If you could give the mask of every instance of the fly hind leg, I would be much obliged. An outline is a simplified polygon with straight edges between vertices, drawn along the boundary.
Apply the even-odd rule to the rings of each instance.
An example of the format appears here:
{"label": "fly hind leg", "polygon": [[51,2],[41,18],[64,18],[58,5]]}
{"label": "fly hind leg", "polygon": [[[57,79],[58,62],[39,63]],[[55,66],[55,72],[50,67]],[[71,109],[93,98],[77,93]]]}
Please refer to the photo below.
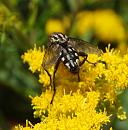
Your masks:
{"label": "fly hind leg", "polygon": [[52,77],[50,73],[49,73],[47,69],[44,69],[47,73],[50,78],[50,83],[51,89],[52,91]]}
{"label": "fly hind leg", "polygon": [[80,66],[82,66],[86,60],[89,64],[93,64],[95,67],[97,63],[101,63],[105,64],[106,67],[106,62],[104,61],[99,60],[96,62],[92,62],[88,61],[87,56],[88,58],[88,54],[87,54],[83,52],[79,52],[78,55],[84,57],[83,61],[80,63]]}
{"label": "fly hind leg", "polygon": [[96,65],[97,62],[91,63],[93,62],[88,61],[87,57],[88,59],[88,54],[87,54],[83,52],[79,52],[78,55],[85,58],[82,60],[84,61],[80,62],[80,66],[82,66],[85,62],[86,61],[90,64]]}
{"label": "fly hind leg", "polygon": [[60,63],[60,61],[61,57],[59,57],[55,65],[53,75],[52,86],[53,84],[53,94],[50,104],[53,104],[53,102],[56,92],[55,79],[55,75],[57,70]]}

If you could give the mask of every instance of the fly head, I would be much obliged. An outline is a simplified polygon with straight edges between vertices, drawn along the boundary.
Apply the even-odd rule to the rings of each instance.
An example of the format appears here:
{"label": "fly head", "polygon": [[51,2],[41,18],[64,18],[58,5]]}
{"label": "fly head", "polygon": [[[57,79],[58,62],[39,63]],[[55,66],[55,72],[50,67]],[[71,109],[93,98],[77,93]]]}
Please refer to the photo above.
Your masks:
{"label": "fly head", "polygon": [[49,40],[50,44],[59,44],[57,45],[65,43],[68,41],[68,38],[69,40],[68,36],[65,35],[65,34],[54,32],[56,33],[52,33],[49,37]]}

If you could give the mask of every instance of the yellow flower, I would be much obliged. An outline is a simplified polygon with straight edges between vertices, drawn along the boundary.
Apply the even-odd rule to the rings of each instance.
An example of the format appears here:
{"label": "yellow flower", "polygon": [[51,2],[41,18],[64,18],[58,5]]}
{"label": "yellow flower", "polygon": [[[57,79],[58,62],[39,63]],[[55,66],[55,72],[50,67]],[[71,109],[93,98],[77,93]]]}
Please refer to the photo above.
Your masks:
{"label": "yellow flower", "polygon": [[[88,59],[91,62],[95,62],[99,60],[102,60],[106,62],[107,66],[101,63],[99,63],[95,66],[91,64],[85,62],[85,64],[81,67],[80,72],[80,76],[81,82],[78,82],[78,75],[75,75],[71,73],[70,72],[62,63],[60,64],[56,74],[55,80],[56,84],[57,94],[55,95],[61,96],[65,94],[69,94],[71,92],[75,92],[80,89],[80,90],[83,94],[88,91],[92,90],[99,91],[101,95],[100,98],[105,100],[103,101],[109,100],[113,105],[116,100],[117,91],[118,92],[124,89],[128,86],[128,79],[127,81],[128,73],[127,68],[128,60],[128,56],[127,54],[122,57],[118,52],[111,50],[108,48],[104,54],[100,57],[99,57],[95,54],[89,54]],[[45,51],[40,49],[42,48],[37,49],[36,47],[32,50],[30,50],[22,56],[24,62],[28,62],[30,70],[34,73],[37,69],[39,72],[39,82],[49,89],[50,85],[50,79],[46,72],[43,70],[42,63],[43,58]],[[50,73],[53,74],[53,68],[51,68]]]}
{"label": "yellow flower", "polygon": [[84,12],[80,12],[77,16],[77,18],[76,22],[77,28],[80,34],[83,34],[91,30],[93,26],[93,20],[94,22],[93,13],[90,11],[82,11]]}
{"label": "yellow flower", "polygon": [[50,78],[46,72],[47,71],[41,71],[40,75],[39,76],[39,82],[43,84],[45,85],[43,86],[47,86],[50,85]]}
{"label": "yellow flower", "polygon": [[127,119],[126,112],[123,111],[123,107],[121,105],[118,109],[118,111],[117,115],[118,119],[123,120]]}
{"label": "yellow flower", "polygon": [[54,94],[50,91],[48,90],[47,89],[45,93],[43,92],[40,97],[36,96],[37,97],[32,98],[32,101],[33,109],[37,110],[34,112],[34,115],[35,117],[40,116],[38,117],[43,117],[44,115],[47,111],[47,107],[48,107],[50,100],[51,102],[52,94]]}
{"label": "yellow flower", "polygon": [[80,12],[77,17],[77,21],[76,22],[78,30],[80,34],[83,34],[90,30],[93,30],[95,32],[96,36],[103,40],[108,41],[119,41],[117,42],[124,41],[126,38],[125,30],[123,24],[123,23],[121,19],[116,13],[111,10],[97,10],[95,11],[88,11]]}
{"label": "yellow flower", "polygon": [[42,51],[41,48],[37,49],[36,46],[33,51],[32,49],[28,50],[25,54],[24,52],[24,56],[23,54],[21,58],[23,59],[23,62],[27,62],[28,63],[30,67],[28,68],[34,73],[36,71],[41,71],[43,58],[44,56],[44,52],[45,54],[44,47]]}
{"label": "yellow flower", "polygon": [[62,32],[63,33],[67,31],[65,30],[69,30],[68,29],[71,25],[70,26],[71,21],[70,16],[64,16],[63,19],[50,19],[47,21],[45,29],[47,34],[50,34],[54,32]]}
{"label": "yellow flower", "polygon": [[[99,130],[102,126],[102,125],[107,123],[108,121],[109,123],[109,117],[105,114],[107,114],[106,111],[100,112],[102,111],[98,112],[97,113],[96,108],[98,104],[99,98],[99,94],[95,92],[88,92],[85,99],[79,92],[72,95],[64,95],[60,100],[60,102],[57,102],[53,104],[53,106],[48,109],[49,116],[47,117],[42,121],[34,126],[32,130],[58,130],[64,129],[62,130],[72,130],[76,129],[83,130],[83,129],[90,130]],[[22,127],[20,127],[21,130],[26,130]],[[43,100],[39,100],[40,104],[42,101]]]}
{"label": "yellow flower", "polygon": [[111,10],[97,10],[94,14],[94,27],[96,31],[96,34],[99,38],[100,36],[100,39],[112,41],[112,40],[115,41],[123,41],[125,38],[125,31],[123,25],[123,23],[121,19],[116,13]]}
{"label": "yellow flower", "polygon": [[65,27],[64,29],[63,22],[61,20],[57,19],[49,19],[46,24],[46,30],[47,34],[50,34],[54,32],[60,32],[64,33],[65,31]]}
{"label": "yellow flower", "polygon": [[111,126],[110,130],[113,130]]}
{"label": "yellow flower", "polygon": [[[31,130],[36,130],[36,129],[40,130],[44,129],[49,130],[62,130],[60,129],[67,130],[72,130],[77,129],[82,130],[86,128],[88,130],[98,130],[102,128],[103,124],[107,124],[109,121],[109,116],[107,113],[113,114],[111,110],[112,109],[118,110],[117,117],[121,119],[126,119],[126,113],[122,111],[122,107],[115,106],[118,101],[117,97],[128,85],[128,73],[127,69],[128,61],[128,53],[123,56],[117,51],[113,50],[114,49],[110,50],[110,46],[109,45],[105,52],[100,57],[95,54],[88,54],[88,61],[93,62],[97,62],[96,67],[92,64],[86,62],[81,66],[80,71],[80,82],[78,82],[78,74],[72,74],[61,62],[58,69],[56,73],[55,82],[56,92],[52,106],[50,103],[52,98],[53,92],[49,87],[48,82],[49,84],[49,78],[47,74],[43,69],[42,65],[41,67],[43,57],[44,57],[45,50],[40,48],[38,49],[35,47],[32,51],[32,49],[26,53],[22,57],[24,62],[28,62],[32,72],[38,70],[40,79],[40,83],[41,83],[46,87],[46,91],[41,94],[41,96],[37,96],[32,99],[32,103],[35,117],[41,117],[41,122],[33,126]],[[53,74],[53,65],[52,68],[48,68],[51,75]],[[105,61],[106,65],[101,62],[98,63],[99,59],[101,61]],[[106,102],[109,102],[110,106],[105,106]],[[18,127],[22,130],[24,130],[24,127]],[[101,112],[100,106],[104,108]]]}

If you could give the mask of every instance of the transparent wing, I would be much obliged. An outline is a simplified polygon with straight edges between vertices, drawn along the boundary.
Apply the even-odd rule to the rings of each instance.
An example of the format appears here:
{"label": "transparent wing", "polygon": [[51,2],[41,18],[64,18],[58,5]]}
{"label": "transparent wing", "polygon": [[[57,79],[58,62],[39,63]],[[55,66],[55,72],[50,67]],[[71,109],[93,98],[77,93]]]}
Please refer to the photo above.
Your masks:
{"label": "transparent wing", "polygon": [[43,60],[43,64],[42,64],[45,70],[46,69],[47,70],[51,67],[55,65],[57,61],[60,54],[61,48],[62,50],[61,46],[56,46],[58,45],[54,44],[50,46],[48,46],[48,48],[46,50]]}
{"label": "transparent wing", "polygon": [[89,53],[91,53],[94,54],[92,53],[100,55],[102,54],[102,50],[99,49],[95,46],[85,41],[78,39],[73,38],[69,38],[68,44],[69,44],[74,48],[78,51],[76,52],[84,52],[88,54]]}

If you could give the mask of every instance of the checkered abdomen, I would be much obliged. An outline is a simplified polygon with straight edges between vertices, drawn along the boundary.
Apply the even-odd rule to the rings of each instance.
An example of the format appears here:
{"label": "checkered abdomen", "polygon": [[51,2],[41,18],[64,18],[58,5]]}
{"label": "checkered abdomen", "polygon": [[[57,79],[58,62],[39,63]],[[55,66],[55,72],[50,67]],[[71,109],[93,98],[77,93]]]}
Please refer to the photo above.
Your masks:
{"label": "checkered abdomen", "polygon": [[64,49],[61,55],[61,60],[68,69],[73,73],[78,73],[79,69],[79,58],[78,54],[75,49],[69,46],[68,47]]}

